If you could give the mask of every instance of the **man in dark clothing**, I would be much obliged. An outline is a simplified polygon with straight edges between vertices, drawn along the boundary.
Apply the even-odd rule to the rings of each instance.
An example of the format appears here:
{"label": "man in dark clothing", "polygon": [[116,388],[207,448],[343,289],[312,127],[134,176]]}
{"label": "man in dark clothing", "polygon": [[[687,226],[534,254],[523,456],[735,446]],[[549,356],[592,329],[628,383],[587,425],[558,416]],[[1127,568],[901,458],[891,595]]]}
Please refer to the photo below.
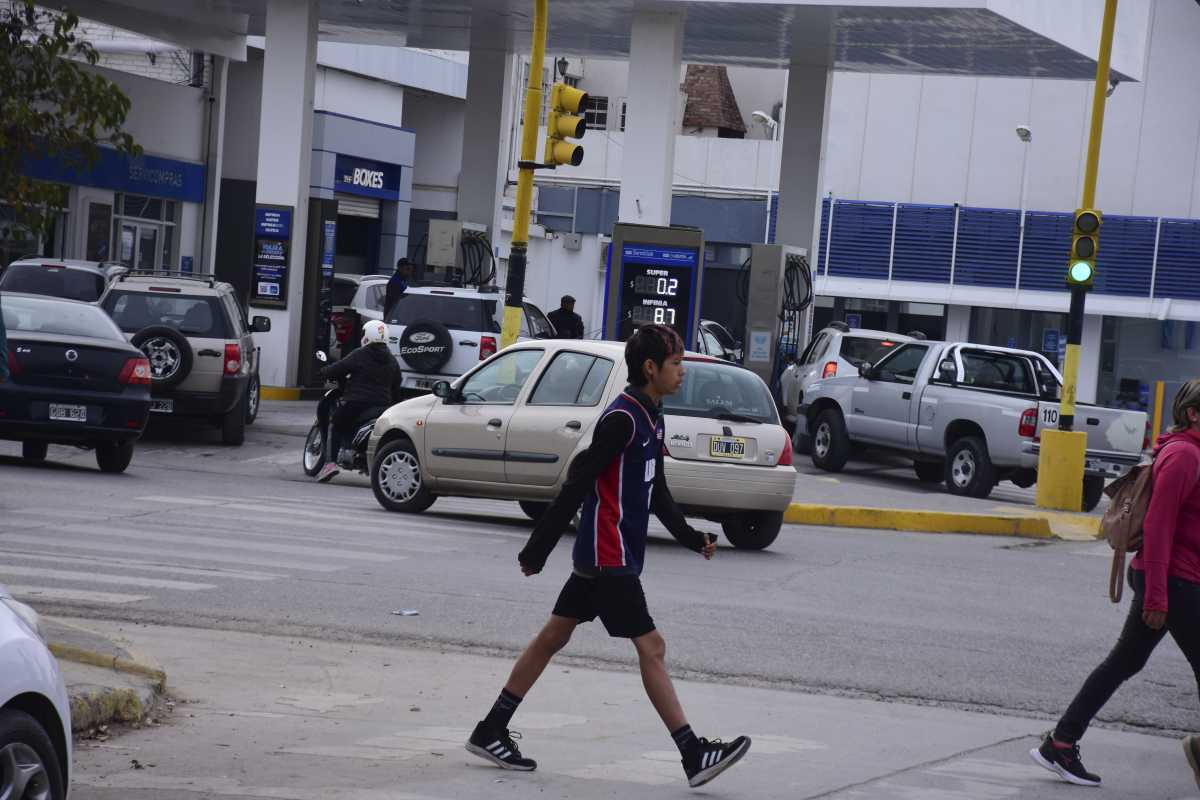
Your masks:
{"label": "man in dark clothing", "polygon": [[528,771],[536,769],[536,761],[522,756],[507,727],[519,704],[559,650],[565,646],[578,625],[599,617],[610,636],[631,639],[638,654],[644,688],[681,753],[683,767],[690,786],[702,786],[738,761],[750,747],[749,737],[738,737],[728,744],[696,737],[687,721],[665,665],[665,642],[650,616],[639,577],[642,570],[650,511],[654,513],[681,544],[711,560],[716,541],[690,526],[670,495],[663,472],[664,429],[660,405],[664,396],[678,392],[683,379],[683,343],[672,328],[653,325],[640,328],[626,345],[625,356],[632,384],[607,408],[597,425],[591,446],[574,462],[563,489],[540,520],[518,559],[524,575],[538,574],[582,502],[583,510],[573,552],[574,568],[559,597],[549,621],[520,656],[491,711],[478,723],[465,749],[505,769]]}
{"label": "man in dark clothing", "polygon": [[584,339],[584,326],[582,318],[574,312],[575,298],[569,295],[564,295],[561,299],[560,307],[547,315],[556,330],[559,339]]}
{"label": "man in dark clothing", "polygon": [[408,259],[402,257],[397,261],[394,274],[389,280],[385,291],[384,308],[384,322],[390,320],[395,305],[407,290],[412,274],[412,266]]}
{"label": "man in dark clothing", "polygon": [[317,475],[317,481],[327,482],[339,473],[338,462],[347,462],[350,455],[338,447],[348,447],[359,418],[371,408],[386,408],[401,399],[402,381],[401,369],[387,346],[387,325],[373,319],[365,324],[361,347],[339,361],[325,367],[319,373],[323,379],[333,379],[349,375],[341,405],[335,410],[333,419],[334,441],[330,443],[329,453],[337,455],[335,459],[327,463]]}

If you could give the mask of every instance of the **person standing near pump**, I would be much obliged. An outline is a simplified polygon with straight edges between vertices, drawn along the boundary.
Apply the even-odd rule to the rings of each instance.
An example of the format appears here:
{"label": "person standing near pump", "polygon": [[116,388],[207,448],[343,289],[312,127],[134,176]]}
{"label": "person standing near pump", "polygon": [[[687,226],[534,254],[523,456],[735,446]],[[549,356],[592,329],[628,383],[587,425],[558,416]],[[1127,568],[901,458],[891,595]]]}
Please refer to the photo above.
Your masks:
{"label": "person standing near pump", "polygon": [[[1081,762],[1078,743],[1091,721],[1124,681],[1138,673],[1168,631],[1192,666],[1200,688],[1200,378],[1185,383],[1173,403],[1174,427],[1158,439],[1154,452],[1151,499],[1143,523],[1143,546],[1127,572],[1135,595],[1119,639],[1107,658],[1091,673],[1052,732],[1047,734],[1040,747],[1030,750],[1031,759],[1070,783],[1086,786],[1099,786],[1101,777],[1086,770]],[[1191,736],[1184,740],[1185,753],[1200,785],[1200,739]]]}
{"label": "person standing near pump", "polygon": [[394,273],[389,280],[386,287],[383,310],[384,314],[383,319],[385,323],[391,318],[395,305],[407,290],[412,277],[412,265],[408,258],[402,257],[397,261]]}
{"label": "person standing near pump", "polygon": [[664,429],[660,405],[663,398],[678,391],[684,376],[684,344],[672,328],[655,325],[640,328],[626,343],[625,358],[631,384],[606,410],[597,425],[591,446],[575,461],[562,491],[543,516],[518,558],[523,575],[538,574],[582,502],[582,521],[575,540],[572,571],[547,622],[518,659],[492,710],[477,724],[465,747],[468,751],[508,770],[533,771],[538,764],[521,754],[508,727],[517,708],[557,652],[567,644],[577,626],[599,616],[610,637],[631,639],[637,652],[645,691],[678,747],[689,786],[702,786],[742,758],[752,743],[743,735],[728,743],[697,737],[688,724],[665,664],[666,644],[649,614],[640,580],[651,510],[680,543],[710,560],[715,553],[715,540],[691,527],[675,504],[665,482],[663,467]]}
{"label": "person standing near pump", "polygon": [[576,299],[569,295],[564,295],[561,299],[559,308],[546,315],[554,326],[559,338],[564,339],[583,339],[585,334],[583,319],[574,310]]}

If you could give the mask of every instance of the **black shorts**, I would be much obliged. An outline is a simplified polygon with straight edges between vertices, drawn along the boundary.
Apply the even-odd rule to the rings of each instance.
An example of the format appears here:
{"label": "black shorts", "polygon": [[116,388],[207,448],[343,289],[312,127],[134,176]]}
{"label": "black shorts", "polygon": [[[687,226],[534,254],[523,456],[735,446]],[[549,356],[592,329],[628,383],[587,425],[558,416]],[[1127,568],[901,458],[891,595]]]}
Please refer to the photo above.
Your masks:
{"label": "black shorts", "polygon": [[599,616],[609,636],[621,638],[637,638],[655,630],[655,625],[648,611],[644,593],[638,575],[603,576],[589,578],[573,573],[568,579],[561,592],[553,610],[553,615],[589,622]]}

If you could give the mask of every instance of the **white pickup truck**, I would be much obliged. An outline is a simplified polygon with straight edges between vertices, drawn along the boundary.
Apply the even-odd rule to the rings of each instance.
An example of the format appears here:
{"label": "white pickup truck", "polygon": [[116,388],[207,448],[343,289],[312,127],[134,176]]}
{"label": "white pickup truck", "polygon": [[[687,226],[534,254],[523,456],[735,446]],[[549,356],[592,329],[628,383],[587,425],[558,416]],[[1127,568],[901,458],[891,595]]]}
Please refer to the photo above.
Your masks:
{"label": "white pickup truck", "polygon": [[[952,494],[983,498],[1003,479],[1025,488],[1036,483],[1041,430],[1058,427],[1062,376],[1040,353],[965,343],[915,342],[904,343],[873,365],[862,365],[858,374],[823,380],[806,387],[801,412],[811,438],[813,464],[828,471],[840,471],[857,445],[885,449],[911,455],[918,478],[929,483],[943,481]],[[1149,431],[1145,413],[1077,404],[1074,428],[1088,434],[1083,510],[1092,510],[1099,503],[1106,479],[1118,477],[1140,462]]]}

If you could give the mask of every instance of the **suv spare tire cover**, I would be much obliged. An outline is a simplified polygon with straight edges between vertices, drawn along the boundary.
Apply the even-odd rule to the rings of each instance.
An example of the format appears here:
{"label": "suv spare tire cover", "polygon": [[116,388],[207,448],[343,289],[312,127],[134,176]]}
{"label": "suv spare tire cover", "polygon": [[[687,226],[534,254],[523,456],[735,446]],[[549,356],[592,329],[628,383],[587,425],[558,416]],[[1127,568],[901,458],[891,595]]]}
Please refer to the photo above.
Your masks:
{"label": "suv spare tire cover", "polygon": [[436,373],[449,361],[453,353],[454,344],[448,329],[440,323],[430,320],[417,320],[405,328],[399,343],[399,355],[412,369],[422,373]]}
{"label": "suv spare tire cover", "polygon": [[152,386],[159,389],[168,389],[178,385],[190,375],[193,365],[193,351],[189,342],[179,331],[164,325],[154,325],[142,329],[132,337],[131,344],[144,352],[150,362]]}

